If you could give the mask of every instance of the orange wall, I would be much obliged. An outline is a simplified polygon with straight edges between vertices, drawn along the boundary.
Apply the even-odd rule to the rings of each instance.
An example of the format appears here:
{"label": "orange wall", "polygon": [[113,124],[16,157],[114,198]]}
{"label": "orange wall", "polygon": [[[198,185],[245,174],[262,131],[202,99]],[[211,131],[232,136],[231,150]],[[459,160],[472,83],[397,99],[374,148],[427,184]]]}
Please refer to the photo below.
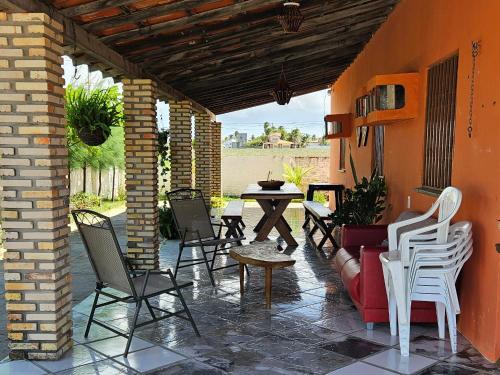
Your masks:
{"label": "orange wall", "polygon": [[[495,244],[500,242],[500,230],[496,223],[500,216],[500,37],[500,0],[403,0],[357,58],[332,87],[332,113],[354,112],[354,101],[361,87],[375,74],[419,72],[421,76],[419,99],[419,113],[416,119],[390,124],[385,127],[385,174],[388,182],[390,207],[386,219],[391,220],[407,207],[407,197],[411,195],[411,210],[427,210],[434,198],[415,191],[422,183],[425,112],[426,72],[429,65],[458,51],[459,59],[455,140],[452,176],[452,184],[463,191],[463,202],[457,218],[471,220],[474,226],[474,254],[463,270],[460,285],[462,311],[459,324],[460,330],[489,360],[500,358],[500,254],[496,253]],[[471,63],[471,40],[481,40],[481,51],[478,58],[474,116],[474,130],[471,140],[467,136],[469,92]],[[354,130],[350,141],[359,175],[371,173],[372,146],[357,149]],[[332,140],[330,178],[334,182],[352,185],[349,165],[347,174],[337,171],[339,147],[339,140]],[[370,130],[370,145],[374,130]]]}

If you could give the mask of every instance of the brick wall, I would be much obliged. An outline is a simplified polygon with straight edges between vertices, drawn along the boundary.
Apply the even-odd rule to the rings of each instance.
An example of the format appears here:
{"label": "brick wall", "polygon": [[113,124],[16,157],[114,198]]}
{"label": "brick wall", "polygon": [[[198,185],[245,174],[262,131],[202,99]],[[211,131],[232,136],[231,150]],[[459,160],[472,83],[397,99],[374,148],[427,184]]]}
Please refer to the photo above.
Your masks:
{"label": "brick wall", "polygon": [[206,203],[210,206],[210,201],[212,190],[211,184],[212,172],[211,162],[213,153],[211,144],[212,140],[211,132],[212,128],[211,120],[209,114],[196,114],[195,119],[195,180],[195,187],[203,192]]}
{"label": "brick wall", "polygon": [[169,104],[170,117],[169,115],[170,131],[171,174],[171,190],[182,188],[192,188],[192,148],[191,119],[192,111],[190,101],[170,101]]}
{"label": "brick wall", "polygon": [[310,169],[304,179],[304,184],[307,185],[310,183],[319,182],[328,182],[329,178],[330,158],[321,156],[295,156],[294,161],[295,165],[303,167],[305,169]]}
{"label": "brick wall", "polygon": [[219,197],[222,195],[221,172],[221,147],[222,149],[221,140],[221,122],[212,122],[212,126],[211,135],[212,139],[211,146],[212,150],[211,173],[212,178],[211,179],[212,193],[211,195],[215,197]]}
{"label": "brick wall", "polygon": [[123,79],[124,99],[124,110],[126,118],[125,129],[126,173],[128,254],[137,269],[157,269],[159,265],[158,250],[159,246],[158,233],[158,173],[157,169],[158,161],[158,135],[156,119],[156,83],[148,79]]}
{"label": "brick wall", "polygon": [[0,127],[2,208],[3,227],[6,232],[4,272],[10,354],[11,358],[56,359],[71,347],[71,283],[68,241],[68,166],[64,112],[62,67],[62,25],[43,14],[10,14],[0,13]]}

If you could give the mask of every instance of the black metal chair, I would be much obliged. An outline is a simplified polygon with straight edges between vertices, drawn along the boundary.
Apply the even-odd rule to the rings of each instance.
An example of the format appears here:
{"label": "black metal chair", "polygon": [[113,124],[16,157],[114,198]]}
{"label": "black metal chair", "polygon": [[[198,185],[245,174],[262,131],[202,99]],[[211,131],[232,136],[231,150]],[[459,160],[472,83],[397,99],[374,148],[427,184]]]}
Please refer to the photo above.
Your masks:
{"label": "black metal chair", "polygon": [[[231,267],[238,266],[237,263],[215,268],[214,267],[217,256],[227,256],[229,253],[229,247],[224,247],[229,244],[240,243],[245,237],[227,238],[221,238],[222,228],[226,227],[223,223],[212,221],[201,190],[195,189],[178,189],[167,193],[167,198],[173,213],[175,224],[180,237],[179,252],[174,274],[176,278],[179,269],[205,263],[212,285],[215,286],[215,283],[212,272]],[[184,248],[192,248],[195,247],[200,247],[203,258],[198,258],[182,259],[182,255]],[[217,235],[214,230],[214,225],[219,227]],[[213,254],[212,259],[208,259],[208,254]],[[214,250],[207,250],[207,247],[214,247]]]}
{"label": "black metal chair", "polygon": [[[198,330],[182,295],[180,289],[193,284],[191,282],[178,284],[170,269],[163,271],[140,271],[129,268],[123,255],[110,220],[107,216],[88,210],[73,210],[72,214],[79,231],[97,279],[95,291],[95,296],[84,337],[88,337],[92,322],[128,339],[123,356],[127,357],[135,329],[173,316],[181,318],[190,322],[195,332],[199,336]],[[128,335],[94,319],[95,310],[118,302],[135,303],[136,307],[132,325],[129,331]],[[183,309],[178,311],[169,311],[151,305],[149,299],[163,294],[168,294],[180,299]],[[152,319],[138,324],[138,316],[143,303],[147,306]],[[113,289],[126,294],[126,296],[113,294],[105,288]],[[103,295],[111,299],[98,304],[99,296]],[[163,313],[160,317],[156,315],[155,311]]]}

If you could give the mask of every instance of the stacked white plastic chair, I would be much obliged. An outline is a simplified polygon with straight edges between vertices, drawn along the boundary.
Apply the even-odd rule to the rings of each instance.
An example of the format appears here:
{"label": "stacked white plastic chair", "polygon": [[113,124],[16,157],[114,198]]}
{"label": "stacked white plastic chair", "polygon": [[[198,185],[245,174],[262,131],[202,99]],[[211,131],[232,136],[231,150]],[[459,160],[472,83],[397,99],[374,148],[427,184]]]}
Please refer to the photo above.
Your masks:
{"label": "stacked white plastic chair", "polygon": [[[453,306],[454,310],[448,309],[450,329],[456,331],[454,323],[456,317],[451,311],[459,312],[458,300],[455,289],[455,281],[451,282],[452,275],[456,278],[458,267],[451,269],[450,264],[458,264],[454,256],[458,256],[464,248],[464,238],[470,234],[470,224],[462,224],[450,227],[450,221],[459,209],[461,201],[461,193],[457,188],[449,187],[444,190],[428,212],[423,215],[389,225],[388,229],[389,251],[380,255],[380,259],[382,263],[386,288],[389,304],[391,335],[395,335],[399,330],[401,355],[409,356],[410,317],[412,300],[423,300],[436,302],[436,308],[438,317],[440,338],[444,338],[444,327],[445,311],[447,306]],[[428,267],[422,267],[425,261],[430,268],[434,267],[433,276],[426,279],[424,271]],[[437,211],[437,221],[429,224],[429,220]],[[456,332],[452,338],[455,342],[456,349]],[[436,276],[440,271],[443,275]],[[425,285],[432,280],[431,285]]]}
{"label": "stacked white plastic chair", "polygon": [[462,221],[451,226],[447,243],[440,245],[418,245],[414,247],[408,274],[409,278],[407,297],[407,309],[409,318],[411,301],[426,301],[435,302],[438,319],[439,338],[444,339],[445,333],[445,313],[447,318],[451,347],[455,354],[457,350],[456,315],[460,313],[460,307],[455,286],[456,280],[463,265],[470,257],[472,253],[472,226],[470,222]]}

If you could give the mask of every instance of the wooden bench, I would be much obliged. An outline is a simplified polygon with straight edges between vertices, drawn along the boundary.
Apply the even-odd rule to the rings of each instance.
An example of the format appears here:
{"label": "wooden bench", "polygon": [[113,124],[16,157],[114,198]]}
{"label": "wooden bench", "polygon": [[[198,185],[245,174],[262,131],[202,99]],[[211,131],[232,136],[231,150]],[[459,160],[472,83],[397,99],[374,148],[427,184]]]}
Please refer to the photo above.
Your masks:
{"label": "wooden bench", "polygon": [[333,212],[329,208],[318,202],[312,201],[303,201],[303,205],[306,212],[306,217],[313,221],[314,225],[308,235],[311,241],[314,243],[313,237],[315,232],[319,229],[322,233],[323,237],[317,246],[321,251],[323,246],[328,239],[330,240],[334,247],[338,247],[338,246],[332,235],[333,227],[326,222],[330,220],[330,216]]}
{"label": "wooden bench", "polygon": [[[323,183],[313,183],[308,185],[308,188],[306,198],[307,201],[314,201],[314,193],[317,191],[323,191],[334,192],[335,206],[337,208],[341,207],[343,198],[343,193],[345,189],[344,185],[339,184]],[[308,225],[311,219],[309,214],[307,210],[305,210],[305,221],[303,225],[304,230]]]}
{"label": "wooden bench", "polygon": [[235,201],[230,201],[224,210],[221,219],[226,226],[227,226],[227,230],[225,235],[227,239],[233,237],[235,238],[243,236],[243,228],[245,228],[245,225],[242,219],[244,204],[244,200],[233,200]]}
{"label": "wooden bench", "polygon": [[244,295],[244,273],[246,265],[251,265],[265,268],[265,300],[267,308],[271,308],[272,273],[272,270],[276,268],[282,268],[294,265],[296,261],[286,254],[280,253],[277,249],[276,243],[272,241],[265,241],[263,242],[258,242],[248,245],[230,249],[230,256],[234,259],[239,262],[240,278],[240,293]]}

